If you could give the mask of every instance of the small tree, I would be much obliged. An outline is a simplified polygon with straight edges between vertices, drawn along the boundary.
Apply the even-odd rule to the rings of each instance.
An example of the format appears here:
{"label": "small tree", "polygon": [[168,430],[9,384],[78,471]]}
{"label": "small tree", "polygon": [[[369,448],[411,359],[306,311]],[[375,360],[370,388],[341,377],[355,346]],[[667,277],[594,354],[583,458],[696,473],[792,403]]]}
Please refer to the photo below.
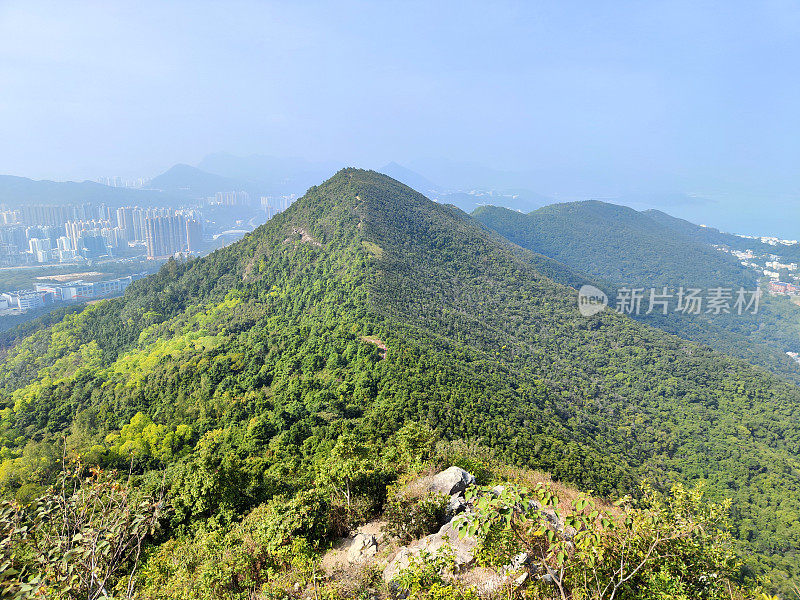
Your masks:
{"label": "small tree", "polygon": [[504,531],[515,540],[517,551],[528,551],[537,573],[544,573],[556,588],[562,600],[575,597],[610,600],[658,597],[729,598],[737,586],[732,582],[739,566],[729,545],[729,536],[726,532],[726,516],[731,502],[717,504],[704,501],[702,488],[689,489],[677,484],[667,496],[659,494],[648,484],[643,485],[644,495],[638,505],[629,497],[621,499],[615,511],[601,511],[587,494],[577,497],[563,516],[555,509],[559,503],[548,487],[540,484],[533,490],[509,485],[500,490],[477,488],[469,494],[475,513],[460,517],[457,526],[460,536],[476,536],[484,545],[493,533]]}
{"label": "small tree", "polygon": [[90,599],[113,597],[132,598],[134,578],[146,537],[155,531],[163,508],[162,500],[136,493],[130,481],[119,482],[112,474],[92,469],[87,477],[82,466],[78,464],[64,468],[59,486],[38,499],[29,510],[15,503],[4,502],[0,504],[0,596],[21,599],[43,594],[68,599]]}
{"label": "small tree", "polygon": [[346,507],[351,508],[353,485],[358,478],[370,474],[374,469],[374,464],[371,459],[368,446],[363,443],[358,436],[352,433],[346,433],[339,436],[327,459],[323,465],[323,479],[330,483],[336,492],[345,499]]}
{"label": "small tree", "polygon": [[436,445],[436,434],[428,425],[423,423],[408,422],[395,433],[395,446],[397,453],[397,459],[405,469],[412,472],[421,468],[426,460],[433,455]]}

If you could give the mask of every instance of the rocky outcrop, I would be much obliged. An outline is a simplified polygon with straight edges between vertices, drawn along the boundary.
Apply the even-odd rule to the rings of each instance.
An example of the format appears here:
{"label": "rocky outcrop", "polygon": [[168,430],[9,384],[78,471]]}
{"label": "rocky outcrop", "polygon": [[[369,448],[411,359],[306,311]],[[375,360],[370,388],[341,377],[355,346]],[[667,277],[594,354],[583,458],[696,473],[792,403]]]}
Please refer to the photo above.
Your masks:
{"label": "rocky outcrop", "polygon": [[460,513],[468,507],[465,500],[461,494],[455,494],[451,496],[446,509],[446,515],[448,519],[452,519],[455,516]]}
{"label": "rocky outcrop", "polygon": [[[359,528],[354,537],[342,539],[339,545],[327,553],[321,563],[326,573],[353,573],[365,567],[382,569],[382,578],[399,598],[403,595],[396,580],[399,574],[424,557],[428,560],[445,551],[453,557],[454,572],[446,574],[463,586],[472,587],[481,597],[512,594],[524,587],[532,580],[552,582],[552,577],[526,552],[521,552],[502,568],[475,565],[475,554],[479,541],[473,537],[459,538],[457,526],[460,522],[456,517],[459,513],[468,520],[473,516],[472,500],[467,501],[465,492],[475,483],[475,476],[455,466],[434,475],[417,479],[410,484],[413,498],[423,498],[428,491],[449,496],[445,517],[446,521],[436,532],[397,549],[398,539],[384,533],[386,522],[374,521]],[[536,500],[530,500],[529,508],[539,512],[549,528],[558,531],[569,540],[570,527],[566,527],[552,508],[542,506]],[[499,484],[487,492],[498,496],[504,493],[505,487]]]}
{"label": "rocky outcrop", "polygon": [[385,582],[389,583],[401,572],[409,567],[415,557],[419,556],[420,552],[408,546],[399,549],[394,557],[384,569],[382,576]]}
{"label": "rocky outcrop", "polygon": [[410,565],[413,559],[423,554],[433,556],[437,555],[446,546],[450,548],[454,554],[456,570],[468,566],[474,561],[474,551],[478,543],[474,537],[460,538],[452,520],[451,521],[441,527],[438,532],[420,539],[400,549],[384,570],[383,579],[388,582],[395,578],[399,573]]}
{"label": "rocky outcrop", "polygon": [[347,558],[349,563],[363,562],[375,556],[378,549],[378,543],[374,535],[363,533],[358,533],[353,539],[347,551]]}
{"label": "rocky outcrop", "polygon": [[423,555],[436,555],[446,546],[454,553],[455,567],[459,569],[470,565],[474,560],[474,551],[478,543],[474,537],[460,538],[454,524],[453,518],[468,507],[462,495],[467,487],[475,483],[474,476],[456,466],[449,468],[433,477],[429,486],[431,491],[451,496],[447,511],[448,522],[441,527],[438,532],[420,539],[398,550],[383,572],[383,581],[390,582],[403,570],[409,567],[414,558]]}
{"label": "rocky outcrop", "polygon": [[448,496],[451,496],[463,493],[469,485],[475,484],[475,477],[466,471],[456,466],[452,466],[433,477],[429,487],[430,491],[441,493]]}
{"label": "rocky outcrop", "polygon": [[529,575],[526,571],[520,574],[510,573],[499,574],[488,577],[477,587],[482,595],[489,596],[493,596],[501,590],[515,591],[522,587],[528,581]]}
{"label": "rocky outcrop", "polygon": [[351,537],[340,538],[329,551],[325,553],[320,562],[320,566],[325,573],[330,575],[338,571],[346,571],[351,567],[362,566],[381,561],[381,553],[387,556],[388,545],[383,532],[386,522],[375,520],[362,525]]}

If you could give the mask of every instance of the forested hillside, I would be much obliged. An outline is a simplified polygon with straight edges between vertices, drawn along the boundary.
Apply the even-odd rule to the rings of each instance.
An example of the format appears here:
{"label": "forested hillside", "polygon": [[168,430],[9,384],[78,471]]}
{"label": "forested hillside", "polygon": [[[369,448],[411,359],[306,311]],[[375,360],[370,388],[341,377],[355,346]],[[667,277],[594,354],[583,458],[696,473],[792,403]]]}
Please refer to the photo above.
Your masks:
{"label": "forested hillside", "polygon": [[[376,507],[353,508],[349,485],[357,479],[338,465],[358,465],[390,439],[408,422],[423,422],[444,439],[467,439],[493,449],[507,464],[549,471],[556,478],[608,497],[637,492],[644,476],[660,487],[705,481],[712,500],[733,499],[733,531],[752,573],[765,573],[775,587],[796,581],[800,532],[800,388],[749,365],[608,311],[587,319],[578,315],[575,290],[545,277],[580,278],[561,264],[508,243],[455,208],[438,205],[389,177],[346,168],[240,242],[190,263],[169,262],[158,274],[131,285],[123,298],[99,303],[31,333],[6,352],[0,367],[0,485],[5,496],[32,499],[60,473],[64,446],[92,466],[132,470],[141,489],[164,489],[169,515],[162,541],[228,531],[253,509],[270,502],[293,502],[304,510],[331,502],[313,495],[326,477],[346,493],[345,529]],[[360,479],[362,493],[378,485],[369,477]]]}
{"label": "forested hillside", "polygon": [[673,295],[681,287],[707,290],[715,287],[756,289],[758,274],[745,268],[734,258],[715,249],[711,244],[722,245],[742,250],[746,247],[764,249],[761,243],[692,224],[657,211],[638,212],[630,208],[596,201],[553,204],[528,214],[491,206],[478,208],[473,215],[478,221],[520,246],[552,258],[587,276],[608,294],[612,307],[620,288],[644,288],[645,296],[642,311],[635,318],[686,339],[697,341],[724,353],[736,356],[800,383],[800,366],[785,354],[800,347],[800,310],[787,299],[763,295],[757,314],[706,314],[684,314],[671,310],[664,316],[657,310],[648,315],[646,297],[652,287],[659,293],[665,285]]}
{"label": "forested hillside", "polygon": [[708,245],[670,228],[631,208],[597,201],[551,204],[528,214],[491,206],[477,208],[473,217],[515,243],[570,265],[591,276],[624,285],[650,287],[657,286],[708,286],[717,282],[733,285],[754,286],[757,278],[730,256],[726,256]]}

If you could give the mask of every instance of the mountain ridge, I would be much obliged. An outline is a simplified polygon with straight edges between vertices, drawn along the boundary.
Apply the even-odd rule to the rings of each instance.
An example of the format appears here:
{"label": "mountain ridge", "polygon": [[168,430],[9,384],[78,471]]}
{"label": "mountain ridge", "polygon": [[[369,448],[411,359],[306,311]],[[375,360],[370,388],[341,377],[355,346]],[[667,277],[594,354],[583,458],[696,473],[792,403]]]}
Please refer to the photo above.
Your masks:
{"label": "mountain ridge", "polygon": [[[473,214],[478,220],[515,242],[558,260],[569,257],[571,263],[591,275],[631,286],[647,286],[711,285],[716,283],[754,287],[756,278],[734,259],[719,252],[653,220],[647,215],[629,207],[591,200],[576,202],[552,204],[525,215],[498,207],[480,207]],[[670,250],[676,258],[680,249],[689,247],[694,256],[706,263],[697,275],[686,275],[693,265],[677,264],[670,260]],[[616,237],[616,241],[605,249],[606,261],[602,268],[596,268],[593,261],[598,255],[576,249],[594,239],[601,245]],[[625,249],[636,252],[634,261],[625,257]],[[615,268],[614,261],[627,261],[626,268]],[[636,277],[626,280],[633,271]],[[660,265],[662,270],[654,267],[654,263]],[[669,270],[664,271],[663,263]]]}
{"label": "mountain ridge", "polygon": [[[521,246],[550,257],[577,271],[582,272],[607,294],[613,305],[620,289],[641,288],[646,295],[652,289],[661,294],[663,286],[674,297],[680,287],[708,290],[717,286],[734,290],[741,288],[754,291],[758,284],[757,274],[739,264],[732,256],[717,249],[711,244],[755,247],[755,242],[695,225],[659,212],[643,211],[598,201],[553,204],[525,215],[498,207],[482,207],[471,213],[478,221]],[[633,317],[666,331],[744,359],[800,383],[800,366],[785,353],[800,347],[800,313],[786,300],[763,295],[757,314],[683,315],[672,309],[667,315],[646,313],[646,307]]]}
{"label": "mountain ridge", "polygon": [[38,180],[8,175],[0,175],[0,202],[13,207],[18,207],[29,203],[48,204],[81,204],[85,202],[106,203],[115,206],[132,205],[159,206],[176,206],[182,201],[178,198],[158,191],[112,187],[90,181],[63,181]]}
{"label": "mountain ridge", "polygon": [[260,195],[262,187],[254,183],[209,173],[198,168],[185,164],[179,163],[159,175],[148,181],[147,187],[174,195],[197,199],[212,196],[218,192],[245,191],[254,196]]}
{"label": "mountain ridge", "polygon": [[[0,488],[21,493],[47,470],[27,471],[26,455],[14,440],[28,440],[40,454],[65,430],[87,459],[109,466],[125,464],[122,441],[140,411],[174,436],[190,426],[191,444],[143,454],[137,467],[154,478],[164,469],[169,498],[176,508],[174,528],[244,510],[314,479],[304,465],[345,430],[376,440],[387,439],[406,421],[424,421],[447,439],[466,439],[494,448],[510,464],[531,466],[610,497],[634,490],[637,477],[649,476],[659,484],[707,480],[713,498],[734,497],[736,535],[764,561],[759,568],[790,569],[800,547],[800,532],[773,519],[777,507],[800,507],[800,463],[799,393],[796,386],[748,365],[608,311],[587,319],[578,315],[576,291],[541,274],[535,260],[558,273],[560,265],[509,243],[454,207],[437,204],[397,181],[374,172],[345,168],[238,243],[186,264],[171,261],[156,275],[133,284],[122,299],[97,304],[16,344],[0,362],[0,391],[5,407],[0,436],[6,449]],[[228,488],[192,488],[192,473],[202,466],[209,439],[224,439],[239,460]],[[276,482],[286,464],[295,465],[292,483]],[[387,348],[385,353],[363,339],[379,339]]]}

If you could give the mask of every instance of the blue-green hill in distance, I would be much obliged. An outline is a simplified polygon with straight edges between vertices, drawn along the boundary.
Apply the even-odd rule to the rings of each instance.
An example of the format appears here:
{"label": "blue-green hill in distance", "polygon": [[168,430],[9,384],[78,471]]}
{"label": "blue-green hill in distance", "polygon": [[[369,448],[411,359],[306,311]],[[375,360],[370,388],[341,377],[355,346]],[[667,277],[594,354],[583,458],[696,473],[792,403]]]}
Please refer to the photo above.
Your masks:
{"label": "blue-green hill in distance", "polygon": [[178,196],[154,190],[142,190],[108,186],[91,181],[75,182],[59,182],[44,180],[37,180],[7,175],[0,175],[0,203],[14,208],[31,204],[56,205],[89,203],[98,204],[104,203],[111,206],[137,205],[142,206],[178,206],[184,200]]}
{"label": "blue-green hill in distance", "polygon": [[[743,250],[748,248],[767,253],[779,251],[772,246],[693,224],[658,211],[640,212],[628,207],[597,201],[586,201],[550,205],[527,214],[493,206],[477,208],[472,214],[481,223],[520,246],[554,259],[587,276],[608,293],[613,305],[618,289],[623,287],[644,289],[669,287],[674,294],[681,286],[705,289],[716,287],[756,289],[759,274],[742,265],[731,255],[714,248],[712,244]],[[764,296],[758,314],[711,314],[687,315],[676,313],[674,303],[666,317],[657,311],[649,315],[639,314],[641,320],[687,339],[691,339],[800,381],[800,365],[786,355],[787,351],[800,351],[800,309],[785,298]]]}

